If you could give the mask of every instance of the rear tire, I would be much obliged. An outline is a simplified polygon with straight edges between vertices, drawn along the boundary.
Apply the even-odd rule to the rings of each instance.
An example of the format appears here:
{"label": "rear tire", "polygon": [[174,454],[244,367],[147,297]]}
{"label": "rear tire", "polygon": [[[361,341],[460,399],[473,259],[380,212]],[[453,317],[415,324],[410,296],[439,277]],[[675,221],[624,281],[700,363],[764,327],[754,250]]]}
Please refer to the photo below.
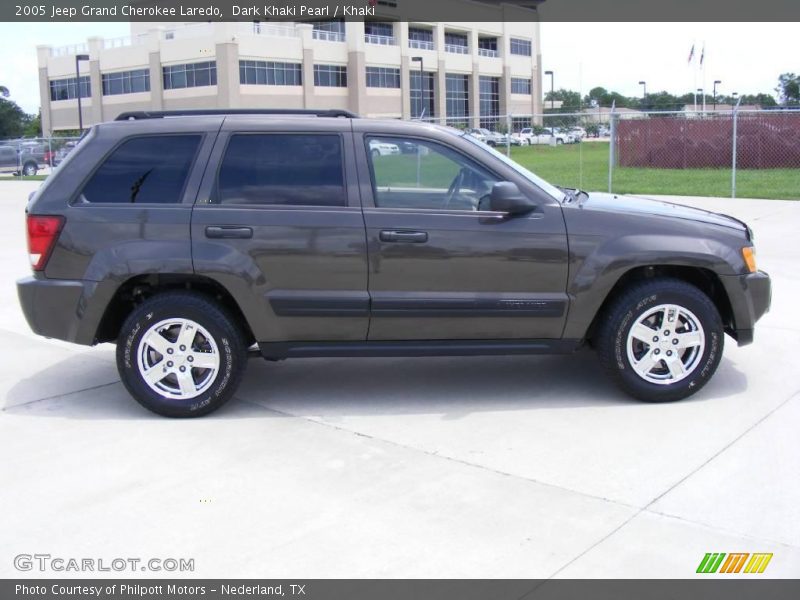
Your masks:
{"label": "rear tire", "polygon": [[31,176],[35,176],[38,170],[38,166],[34,163],[26,163],[22,170],[22,174],[29,177]]}
{"label": "rear tire", "polygon": [[724,345],[724,332],[721,318],[713,302],[699,289],[683,281],[669,278],[660,278],[636,284],[627,289],[608,307],[600,321],[594,341],[602,365],[619,387],[635,398],[650,402],[660,402],[680,400],[697,392],[708,382],[715,372],[722,357]]}
{"label": "rear tire", "polygon": [[165,292],[152,297],[134,309],[121,328],[117,345],[116,357],[118,370],[123,383],[130,394],[148,410],[167,417],[199,417],[217,410],[231,398],[240,382],[246,366],[247,347],[243,334],[234,319],[222,308],[206,296],[190,292]]}

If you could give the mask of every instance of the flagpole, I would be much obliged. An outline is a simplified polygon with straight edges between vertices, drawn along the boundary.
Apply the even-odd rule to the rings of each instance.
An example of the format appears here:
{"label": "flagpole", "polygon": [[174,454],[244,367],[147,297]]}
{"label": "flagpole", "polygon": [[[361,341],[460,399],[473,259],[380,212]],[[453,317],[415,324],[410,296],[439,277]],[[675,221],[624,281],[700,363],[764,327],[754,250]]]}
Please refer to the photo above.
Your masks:
{"label": "flagpole", "polygon": [[703,100],[703,113],[705,116],[706,110],[706,99],[705,76],[705,42],[704,40],[701,56],[700,62],[701,68],[702,88]]}
{"label": "flagpole", "polygon": [[694,113],[697,114],[697,65],[695,60],[694,62],[695,49],[696,43],[693,41],[688,60],[689,64],[692,69],[693,77],[692,91],[694,100]]}

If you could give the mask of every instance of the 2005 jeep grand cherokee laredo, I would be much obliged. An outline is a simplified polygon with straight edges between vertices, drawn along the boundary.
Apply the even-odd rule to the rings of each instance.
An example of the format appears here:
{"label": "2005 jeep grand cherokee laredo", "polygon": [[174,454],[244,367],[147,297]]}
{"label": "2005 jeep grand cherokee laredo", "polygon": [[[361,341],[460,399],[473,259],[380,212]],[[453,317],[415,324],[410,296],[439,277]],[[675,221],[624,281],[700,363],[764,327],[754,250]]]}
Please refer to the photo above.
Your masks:
{"label": "2005 jeep grand cherokee laredo", "polygon": [[340,110],[286,114],[282,111],[186,111],[174,113],[130,113],[94,128],[28,202],[27,227],[33,275],[18,282],[19,298],[30,326],[38,334],[82,344],[115,342],[119,373],[126,388],[143,406],[168,417],[200,416],[219,408],[236,391],[250,353],[272,360],[296,357],[568,353],[589,342],[614,380],[629,394],[646,401],[679,400],[697,391],[713,376],[723,353],[724,332],[742,345],[752,342],[754,323],[770,308],[770,277],[756,269],[752,233],[746,225],[732,217],[662,202],[555,187],[474,138],[453,129],[418,123],[357,118]]}

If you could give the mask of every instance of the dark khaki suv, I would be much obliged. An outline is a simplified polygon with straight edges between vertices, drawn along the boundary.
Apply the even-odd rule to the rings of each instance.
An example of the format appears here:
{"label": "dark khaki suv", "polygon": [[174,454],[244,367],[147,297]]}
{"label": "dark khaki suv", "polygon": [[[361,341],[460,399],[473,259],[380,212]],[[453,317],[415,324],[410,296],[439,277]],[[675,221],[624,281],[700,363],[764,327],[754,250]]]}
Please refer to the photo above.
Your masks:
{"label": "dark khaki suv", "polygon": [[32,329],[42,335],[86,345],[116,341],[120,378],[137,401],[159,414],[180,417],[204,415],[221,406],[236,390],[249,355],[259,354],[270,361],[296,357],[570,353],[589,342],[615,381],[630,395],[649,401],[676,400],[696,392],[713,376],[722,355],[724,331],[742,345],[752,342],[754,324],[770,305],[770,277],[756,270],[751,230],[735,218],[662,202],[554,187],[473,137],[453,129],[417,123],[361,119],[345,112],[210,111],[170,113],[131,113],[93,128],[30,201],[27,220],[32,276],[18,282],[20,301]]}

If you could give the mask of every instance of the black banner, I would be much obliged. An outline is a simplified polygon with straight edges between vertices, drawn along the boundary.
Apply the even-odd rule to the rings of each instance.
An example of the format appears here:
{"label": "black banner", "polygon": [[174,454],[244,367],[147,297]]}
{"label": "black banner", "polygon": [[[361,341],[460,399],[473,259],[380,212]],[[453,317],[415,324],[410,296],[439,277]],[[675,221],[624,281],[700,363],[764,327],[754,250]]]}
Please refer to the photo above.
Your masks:
{"label": "black banner", "polygon": [[584,600],[693,600],[697,599],[756,600],[796,600],[800,595],[800,580],[761,580],[759,576],[733,579],[715,579],[713,574],[709,579],[685,580],[356,580],[135,580],[91,579],[4,580],[0,580],[0,597],[4,600],[85,600],[91,598],[102,600],[252,599],[291,598],[297,600]]}
{"label": "black banner", "polygon": [[800,21],[800,3],[796,0],[622,0],[293,0],[38,0],[26,1],[4,0],[0,6],[0,21],[50,22],[103,21],[149,21],[170,22],[241,21],[370,20],[504,22],[535,20],[558,22],[723,22],[730,21],[771,22]]}

